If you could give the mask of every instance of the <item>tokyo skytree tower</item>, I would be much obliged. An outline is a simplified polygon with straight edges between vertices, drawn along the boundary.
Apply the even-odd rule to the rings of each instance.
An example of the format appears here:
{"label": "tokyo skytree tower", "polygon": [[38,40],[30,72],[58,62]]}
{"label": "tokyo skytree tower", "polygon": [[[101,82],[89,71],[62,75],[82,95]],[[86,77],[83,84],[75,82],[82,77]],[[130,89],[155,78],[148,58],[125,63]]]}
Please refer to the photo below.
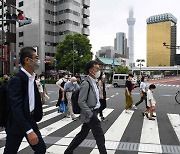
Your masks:
{"label": "tokyo skytree tower", "polygon": [[133,10],[132,7],[129,11],[129,19],[128,17],[127,22],[129,27],[128,32],[128,41],[129,53],[129,57],[130,63],[135,63],[134,58],[134,27],[136,19],[133,17]]}

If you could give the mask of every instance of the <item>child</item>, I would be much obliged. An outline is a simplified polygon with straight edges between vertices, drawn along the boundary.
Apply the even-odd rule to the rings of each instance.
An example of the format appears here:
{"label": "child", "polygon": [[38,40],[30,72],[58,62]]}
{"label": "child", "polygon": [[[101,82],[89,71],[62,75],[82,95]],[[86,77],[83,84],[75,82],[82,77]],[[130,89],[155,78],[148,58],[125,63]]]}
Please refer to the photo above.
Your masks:
{"label": "child", "polygon": [[[150,119],[148,120],[156,120],[152,117],[156,117],[157,116],[153,115],[153,111],[155,110],[155,106],[156,102],[153,96],[153,90],[157,87],[153,84],[152,83],[149,87],[148,91],[147,92],[147,104],[148,110],[147,108],[147,113],[145,113],[146,117]],[[150,117],[148,117],[148,113],[150,113]]]}

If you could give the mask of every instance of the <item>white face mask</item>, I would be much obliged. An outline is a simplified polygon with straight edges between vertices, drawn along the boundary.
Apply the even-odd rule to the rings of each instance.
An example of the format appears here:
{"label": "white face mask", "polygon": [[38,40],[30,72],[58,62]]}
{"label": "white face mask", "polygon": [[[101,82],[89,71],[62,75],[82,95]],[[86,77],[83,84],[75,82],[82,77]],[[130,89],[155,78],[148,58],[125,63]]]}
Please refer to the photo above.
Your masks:
{"label": "white face mask", "polygon": [[99,78],[101,73],[99,72],[101,71],[99,71],[95,73],[95,77],[96,79]]}
{"label": "white face mask", "polygon": [[30,58],[31,60],[35,62],[33,65],[34,70],[37,70],[39,67],[41,63],[40,60],[34,60]]}
{"label": "white face mask", "polygon": [[77,84],[77,81],[72,83],[75,84],[73,85]]}
{"label": "white face mask", "polygon": [[45,80],[45,77],[41,77],[41,80]]}

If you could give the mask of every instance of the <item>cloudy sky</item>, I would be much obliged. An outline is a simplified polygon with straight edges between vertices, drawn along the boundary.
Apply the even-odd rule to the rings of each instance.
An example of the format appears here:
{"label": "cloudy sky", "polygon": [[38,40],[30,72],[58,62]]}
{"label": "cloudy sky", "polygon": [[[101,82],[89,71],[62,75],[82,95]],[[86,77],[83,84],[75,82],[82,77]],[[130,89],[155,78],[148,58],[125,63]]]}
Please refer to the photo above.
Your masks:
{"label": "cloudy sky", "polygon": [[[125,32],[128,37],[128,30],[127,19],[129,16],[129,8],[132,7],[134,8],[134,16],[136,19],[134,30],[135,52],[135,59],[140,58],[146,58],[146,19],[151,16],[154,15],[166,13],[171,13],[178,19],[177,26],[177,45],[180,45],[180,0],[90,0],[91,4],[90,9],[90,40],[93,47],[92,49],[94,53],[99,50],[103,46],[114,46],[114,39],[117,32]],[[177,50],[179,54],[180,50]]]}

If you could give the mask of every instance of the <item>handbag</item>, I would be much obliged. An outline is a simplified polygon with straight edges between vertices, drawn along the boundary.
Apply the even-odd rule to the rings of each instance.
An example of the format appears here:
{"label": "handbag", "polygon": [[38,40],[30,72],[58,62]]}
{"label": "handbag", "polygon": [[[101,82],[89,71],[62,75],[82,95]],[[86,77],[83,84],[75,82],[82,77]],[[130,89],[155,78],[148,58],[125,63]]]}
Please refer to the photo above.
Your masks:
{"label": "handbag", "polygon": [[63,113],[67,112],[66,111],[66,105],[64,101],[63,100],[60,104],[60,108],[59,111]]}

